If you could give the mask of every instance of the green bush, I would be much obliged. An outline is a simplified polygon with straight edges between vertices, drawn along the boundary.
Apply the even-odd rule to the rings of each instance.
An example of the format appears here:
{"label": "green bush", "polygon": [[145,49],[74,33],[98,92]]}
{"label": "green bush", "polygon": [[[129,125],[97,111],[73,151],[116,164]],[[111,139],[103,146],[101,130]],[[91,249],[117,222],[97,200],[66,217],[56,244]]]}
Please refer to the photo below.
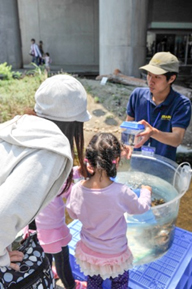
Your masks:
{"label": "green bush", "polygon": [[13,73],[12,77],[15,79],[20,79],[22,77],[22,73],[18,71],[15,72],[14,70]]}
{"label": "green bush", "polygon": [[15,79],[7,80],[0,81],[0,123],[4,122],[11,119],[12,118],[16,115],[21,115],[25,113],[26,109],[33,109],[35,101],[34,96],[36,91],[39,87],[42,82],[46,79],[46,75],[41,75],[41,78],[37,75],[33,76],[34,75],[26,75],[19,79]]}
{"label": "green bush", "polygon": [[13,75],[12,68],[11,64],[9,67],[7,64],[7,62],[0,64],[0,76],[1,76],[3,80],[8,80],[12,79]]}

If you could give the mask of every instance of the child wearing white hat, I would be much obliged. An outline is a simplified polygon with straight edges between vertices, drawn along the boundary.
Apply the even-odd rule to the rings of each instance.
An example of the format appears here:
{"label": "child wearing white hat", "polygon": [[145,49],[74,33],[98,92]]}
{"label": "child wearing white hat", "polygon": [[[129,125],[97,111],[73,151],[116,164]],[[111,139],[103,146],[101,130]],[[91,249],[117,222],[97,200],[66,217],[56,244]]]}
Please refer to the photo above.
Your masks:
{"label": "child wearing white hat", "polygon": [[[69,140],[71,146],[72,156],[74,153],[74,145],[76,145],[78,155],[79,163],[82,169],[80,174],[86,177],[86,173],[84,167],[83,148],[84,150],[83,123],[89,120],[91,116],[87,110],[87,94],[84,88],[78,80],[71,76],[67,75],[57,75],[49,78],[41,84],[35,95],[36,103],[34,109],[38,116],[51,119],[61,130]],[[53,199],[51,203],[39,213],[35,220],[39,240],[51,264],[54,256],[56,270],[58,275],[66,289],[78,288],[79,287],[83,288],[83,284],[75,282],[69,262],[69,253],[68,244],[71,240],[72,237],[68,228],[65,222],[65,205],[63,201],[63,195],[60,195]],[[69,188],[75,173],[79,177],[79,171],[74,168],[75,172],[71,174],[64,186],[63,193],[67,194]],[[49,165],[49,161],[47,158],[47,165]]]}
{"label": "child wearing white hat", "polygon": [[[68,250],[67,243],[71,237],[62,217],[59,224],[53,214],[58,211],[62,213],[63,204],[50,213],[50,223],[44,218],[39,221],[37,216],[42,216],[44,208],[46,209],[55,200],[60,202],[62,197],[57,197],[65,181],[64,191],[68,189],[72,182],[73,155],[74,143],[78,152],[79,162],[83,169],[83,150],[84,146],[83,127],[83,122],[90,119],[90,115],[87,110],[87,95],[85,90],[79,81],[70,75],[58,75],[46,79],[40,86],[35,95],[35,105],[34,110],[22,116],[16,116],[11,120],[4,123],[0,124],[0,154],[1,158],[0,175],[0,192],[1,196],[0,209],[1,220],[0,225],[0,268],[7,266],[15,270],[20,270],[18,263],[22,261],[24,257],[21,251],[10,251],[10,245],[14,240],[16,235],[28,224],[37,217],[37,227],[41,242],[41,230],[48,230],[53,233],[50,237],[50,240],[60,243],[61,246],[66,245],[64,249],[65,256],[64,263],[59,263],[66,266],[64,271],[62,266],[58,274],[62,273],[61,279],[67,277],[64,283],[66,288],[75,288],[76,286],[71,270],[68,258]],[[63,236],[63,232],[67,232],[63,242],[53,237]],[[2,283],[4,281],[0,279],[0,287]],[[58,228],[59,233],[54,235]],[[80,174],[85,175],[84,170]],[[52,278],[52,273],[48,278]]]}

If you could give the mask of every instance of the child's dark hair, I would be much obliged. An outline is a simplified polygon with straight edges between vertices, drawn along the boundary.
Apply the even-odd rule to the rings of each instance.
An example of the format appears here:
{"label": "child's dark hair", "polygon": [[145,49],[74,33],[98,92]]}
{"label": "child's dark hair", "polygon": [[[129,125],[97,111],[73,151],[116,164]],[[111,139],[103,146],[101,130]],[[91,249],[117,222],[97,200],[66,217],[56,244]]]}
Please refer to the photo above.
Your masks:
{"label": "child's dark hair", "polygon": [[107,174],[108,177],[115,177],[117,173],[116,164],[116,159],[119,158],[120,160],[121,150],[121,146],[117,138],[113,134],[109,133],[98,133],[93,136],[86,149],[85,156],[85,157],[93,169],[98,169],[105,170]]}
{"label": "child's dark hair", "polygon": [[48,56],[50,56],[50,54],[48,52],[44,53]]}

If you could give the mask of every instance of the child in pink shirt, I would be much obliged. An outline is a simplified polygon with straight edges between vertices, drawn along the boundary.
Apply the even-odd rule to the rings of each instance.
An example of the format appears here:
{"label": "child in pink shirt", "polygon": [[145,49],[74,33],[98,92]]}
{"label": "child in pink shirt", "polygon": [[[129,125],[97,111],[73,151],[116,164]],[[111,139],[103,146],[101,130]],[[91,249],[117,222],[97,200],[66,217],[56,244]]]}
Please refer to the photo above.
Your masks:
{"label": "child in pink shirt", "polygon": [[102,283],[104,279],[109,278],[112,280],[112,288],[127,288],[128,285],[129,273],[128,269],[132,266],[133,257],[128,245],[126,234],[127,224],[124,217],[124,213],[135,214],[141,214],[145,212],[150,208],[151,198],[151,187],[142,185],[139,197],[129,188],[125,185],[114,182],[110,179],[116,176],[121,153],[121,145],[115,136],[110,133],[97,133],[91,140],[86,150],[85,160],[87,164],[87,169],[92,176],[88,179],[80,181],[73,186],[71,193],[66,206],[71,217],[75,219],[79,219],[82,223],[81,235],[81,239],[76,246],[76,261],[80,266],[81,271],[87,276],[87,288],[93,288],[97,289],[102,288]]}

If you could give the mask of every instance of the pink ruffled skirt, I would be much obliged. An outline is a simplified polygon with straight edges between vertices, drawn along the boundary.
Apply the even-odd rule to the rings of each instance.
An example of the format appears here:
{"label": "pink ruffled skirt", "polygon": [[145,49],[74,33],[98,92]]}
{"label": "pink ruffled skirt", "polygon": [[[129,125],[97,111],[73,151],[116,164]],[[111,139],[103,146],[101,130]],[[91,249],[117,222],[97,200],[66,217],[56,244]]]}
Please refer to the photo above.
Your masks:
{"label": "pink ruffled skirt", "polygon": [[114,278],[123,273],[131,268],[132,268],[133,257],[131,252],[129,248],[127,246],[127,250],[121,253],[111,255],[98,253],[90,249],[81,241],[79,241],[76,246],[75,256],[76,258],[76,263],[80,265],[80,270],[86,275],[92,276],[95,275],[100,275],[102,278],[104,280],[111,277]]}

